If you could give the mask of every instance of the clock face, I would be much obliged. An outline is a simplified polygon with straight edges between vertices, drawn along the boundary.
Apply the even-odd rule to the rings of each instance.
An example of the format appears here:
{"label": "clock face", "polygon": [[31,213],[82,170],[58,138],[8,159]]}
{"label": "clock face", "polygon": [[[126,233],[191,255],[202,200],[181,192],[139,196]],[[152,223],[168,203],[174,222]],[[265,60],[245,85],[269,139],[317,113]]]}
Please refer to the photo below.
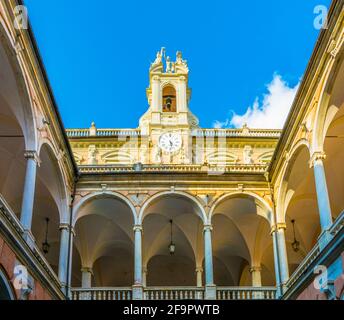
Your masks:
{"label": "clock face", "polygon": [[169,132],[162,135],[161,136],[159,140],[159,145],[162,150],[170,153],[178,151],[181,148],[182,144],[182,139],[180,135],[175,133],[171,133]]}

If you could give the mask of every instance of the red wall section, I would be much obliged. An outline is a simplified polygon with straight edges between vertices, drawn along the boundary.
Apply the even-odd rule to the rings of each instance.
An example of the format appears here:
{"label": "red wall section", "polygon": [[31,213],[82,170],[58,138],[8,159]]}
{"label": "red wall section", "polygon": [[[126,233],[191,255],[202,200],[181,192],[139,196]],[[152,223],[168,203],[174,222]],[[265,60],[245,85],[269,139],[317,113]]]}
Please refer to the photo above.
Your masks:
{"label": "red wall section", "polygon": [[[10,281],[13,286],[14,279],[14,271],[15,263],[17,258],[14,252],[0,235],[0,267],[5,273],[7,277]],[[34,287],[33,291],[29,294],[29,300],[51,300],[51,297],[48,291],[42,287],[41,283],[35,279],[34,282]],[[19,297],[19,291],[16,290],[17,300]]]}

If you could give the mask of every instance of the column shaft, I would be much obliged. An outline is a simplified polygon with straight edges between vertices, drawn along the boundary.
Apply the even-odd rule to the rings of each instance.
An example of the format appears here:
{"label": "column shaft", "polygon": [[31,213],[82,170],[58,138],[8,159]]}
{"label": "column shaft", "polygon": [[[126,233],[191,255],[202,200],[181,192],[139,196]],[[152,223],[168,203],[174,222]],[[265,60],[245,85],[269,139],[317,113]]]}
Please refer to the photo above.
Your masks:
{"label": "column shaft", "polygon": [[22,201],[21,222],[25,230],[31,230],[33,211],[34,200],[35,192],[35,185],[36,179],[37,163],[34,154],[30,152],[24,155],[27,159],[26,173],[24,187],[23,197]]}
{"label": "column shaft", "polygon": [[82,275],[82,288],[84,289],[88,289],[92,287],[92,269],[86,267],[81,269]]}
{"label": "column shaft", "polygon": [[322,158],[321,160],[320,158],[314,160],[313,166],[314,172],[315,181],[317,197],[321,228],[323,232],[328,230],[332,224],[332,219],[330,203],[327,186],[325,172]]}
{"label": "column shaft", "polygon": [[280,270],[280,266],[278,252],[277,237],[277,233],[278,232],[274,231],[272,233],[273,249],[274,259],[274,263],[276,282],[276,286],[278,289],[281,285]]}
{"label": "column shaft", "polygon": [[204,239],[205,259],[205,279],[206,285],[214,285],[213,274],[213,265],[212,248],[212,244],[211,233],[212,229],[209,225],[204,228]]}
{"label": "column shaft", "polygon": [[67,273],[68,263],[69,251],[68,253],[69,245],[69,226],[67,225],[62,225],[60,228],[61,233],[60,238],[60,245],[59,264],[58,273],[59,279],[62,285],[62,287],[66,287],[67,285]]}
{"label": "column shaft", "polygon": [[134,277],[135,285],[142,285],[142,227],[137,225],[134,229],[135,239],[135,260],[134,273]]}
{"label": "column shaft", "polygon": [[250,270],[252,281],[252,286],[255,287],[260,287],[262,286],[261,275],[261,267],[259,266],[252,266]]}
{"label": "column shaft", "polygon": [[201,268],[196,268],[196,275],[197,283],[197,287],[202,287],[203,285],[202,281],[202,277],[203,269]]}
{"label": "column shaft", "polygon": [[285,237],[285,227],[277,227],[276,235],[277,237],[277,241],[278,251],[279,261],[280,279],[282,286],[288,281],[289,277],[289,271],[287,253]]}

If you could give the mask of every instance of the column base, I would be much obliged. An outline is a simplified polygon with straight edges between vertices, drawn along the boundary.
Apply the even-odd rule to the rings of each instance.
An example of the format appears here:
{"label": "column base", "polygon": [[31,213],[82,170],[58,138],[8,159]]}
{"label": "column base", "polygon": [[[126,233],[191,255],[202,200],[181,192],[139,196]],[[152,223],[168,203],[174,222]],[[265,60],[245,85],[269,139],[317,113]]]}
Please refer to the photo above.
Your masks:
{"label": "column base", "polygon": [[326,230],[322,232],[318,238],[318,242],[319,244],[320,250],[323,250],[332,239],[333,237],[330,232],[329,230]]}
{"label": "column base", "polygon": [[71,292],[67,286],[66,283],[61,283],[61,290],[65,296],[67,300],[69,299],[70,301],[71,297]]}
{"label": "column base", "polygon": [[132,286],[132,300],[143,300],[143,288],[142,284],[136,284]]}
{"label": "column base", "polygon": [[217,297],[216,296],[217,291],[216,290],[216,285],[206,285],[205,288],[205,294],[204,299],[207,300],[216,300]]}
{"label": "column base", "polygon": [[33,235],[30,230],[24,230],[23,237],[26,242],[32,251],[34,249],[35,245],[35,240]]}

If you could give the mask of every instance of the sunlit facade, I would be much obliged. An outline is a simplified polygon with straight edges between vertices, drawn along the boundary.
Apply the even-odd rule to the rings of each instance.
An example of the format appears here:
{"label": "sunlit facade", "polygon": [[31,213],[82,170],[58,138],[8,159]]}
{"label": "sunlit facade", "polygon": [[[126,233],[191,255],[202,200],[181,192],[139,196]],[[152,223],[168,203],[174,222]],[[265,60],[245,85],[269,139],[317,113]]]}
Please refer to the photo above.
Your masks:
{"label": "sunlit facade", "polygon": [[283,130],[256,129],[245,126],[238,129],[201,129],[197,115],[197,105],[192,113],[188,105],[192,97],[189,85],[189,66],[180,51],[171,59],[167,48],[159,49],[153,63],[148,67],[147,110],[137,122],[137,127],[128,129],[100,128],[93,122],[89,128],[64,129],[31,31],[13,27],[14,7],[19,4],[15,0],[0,3],[0,299],[149,300],[182,299],[344,299],[344,241],[343,237],[344,209],[344,67],[343,59],[344,21],[343,1],[333,1],[329,13],[328,28],[322,31]]}

